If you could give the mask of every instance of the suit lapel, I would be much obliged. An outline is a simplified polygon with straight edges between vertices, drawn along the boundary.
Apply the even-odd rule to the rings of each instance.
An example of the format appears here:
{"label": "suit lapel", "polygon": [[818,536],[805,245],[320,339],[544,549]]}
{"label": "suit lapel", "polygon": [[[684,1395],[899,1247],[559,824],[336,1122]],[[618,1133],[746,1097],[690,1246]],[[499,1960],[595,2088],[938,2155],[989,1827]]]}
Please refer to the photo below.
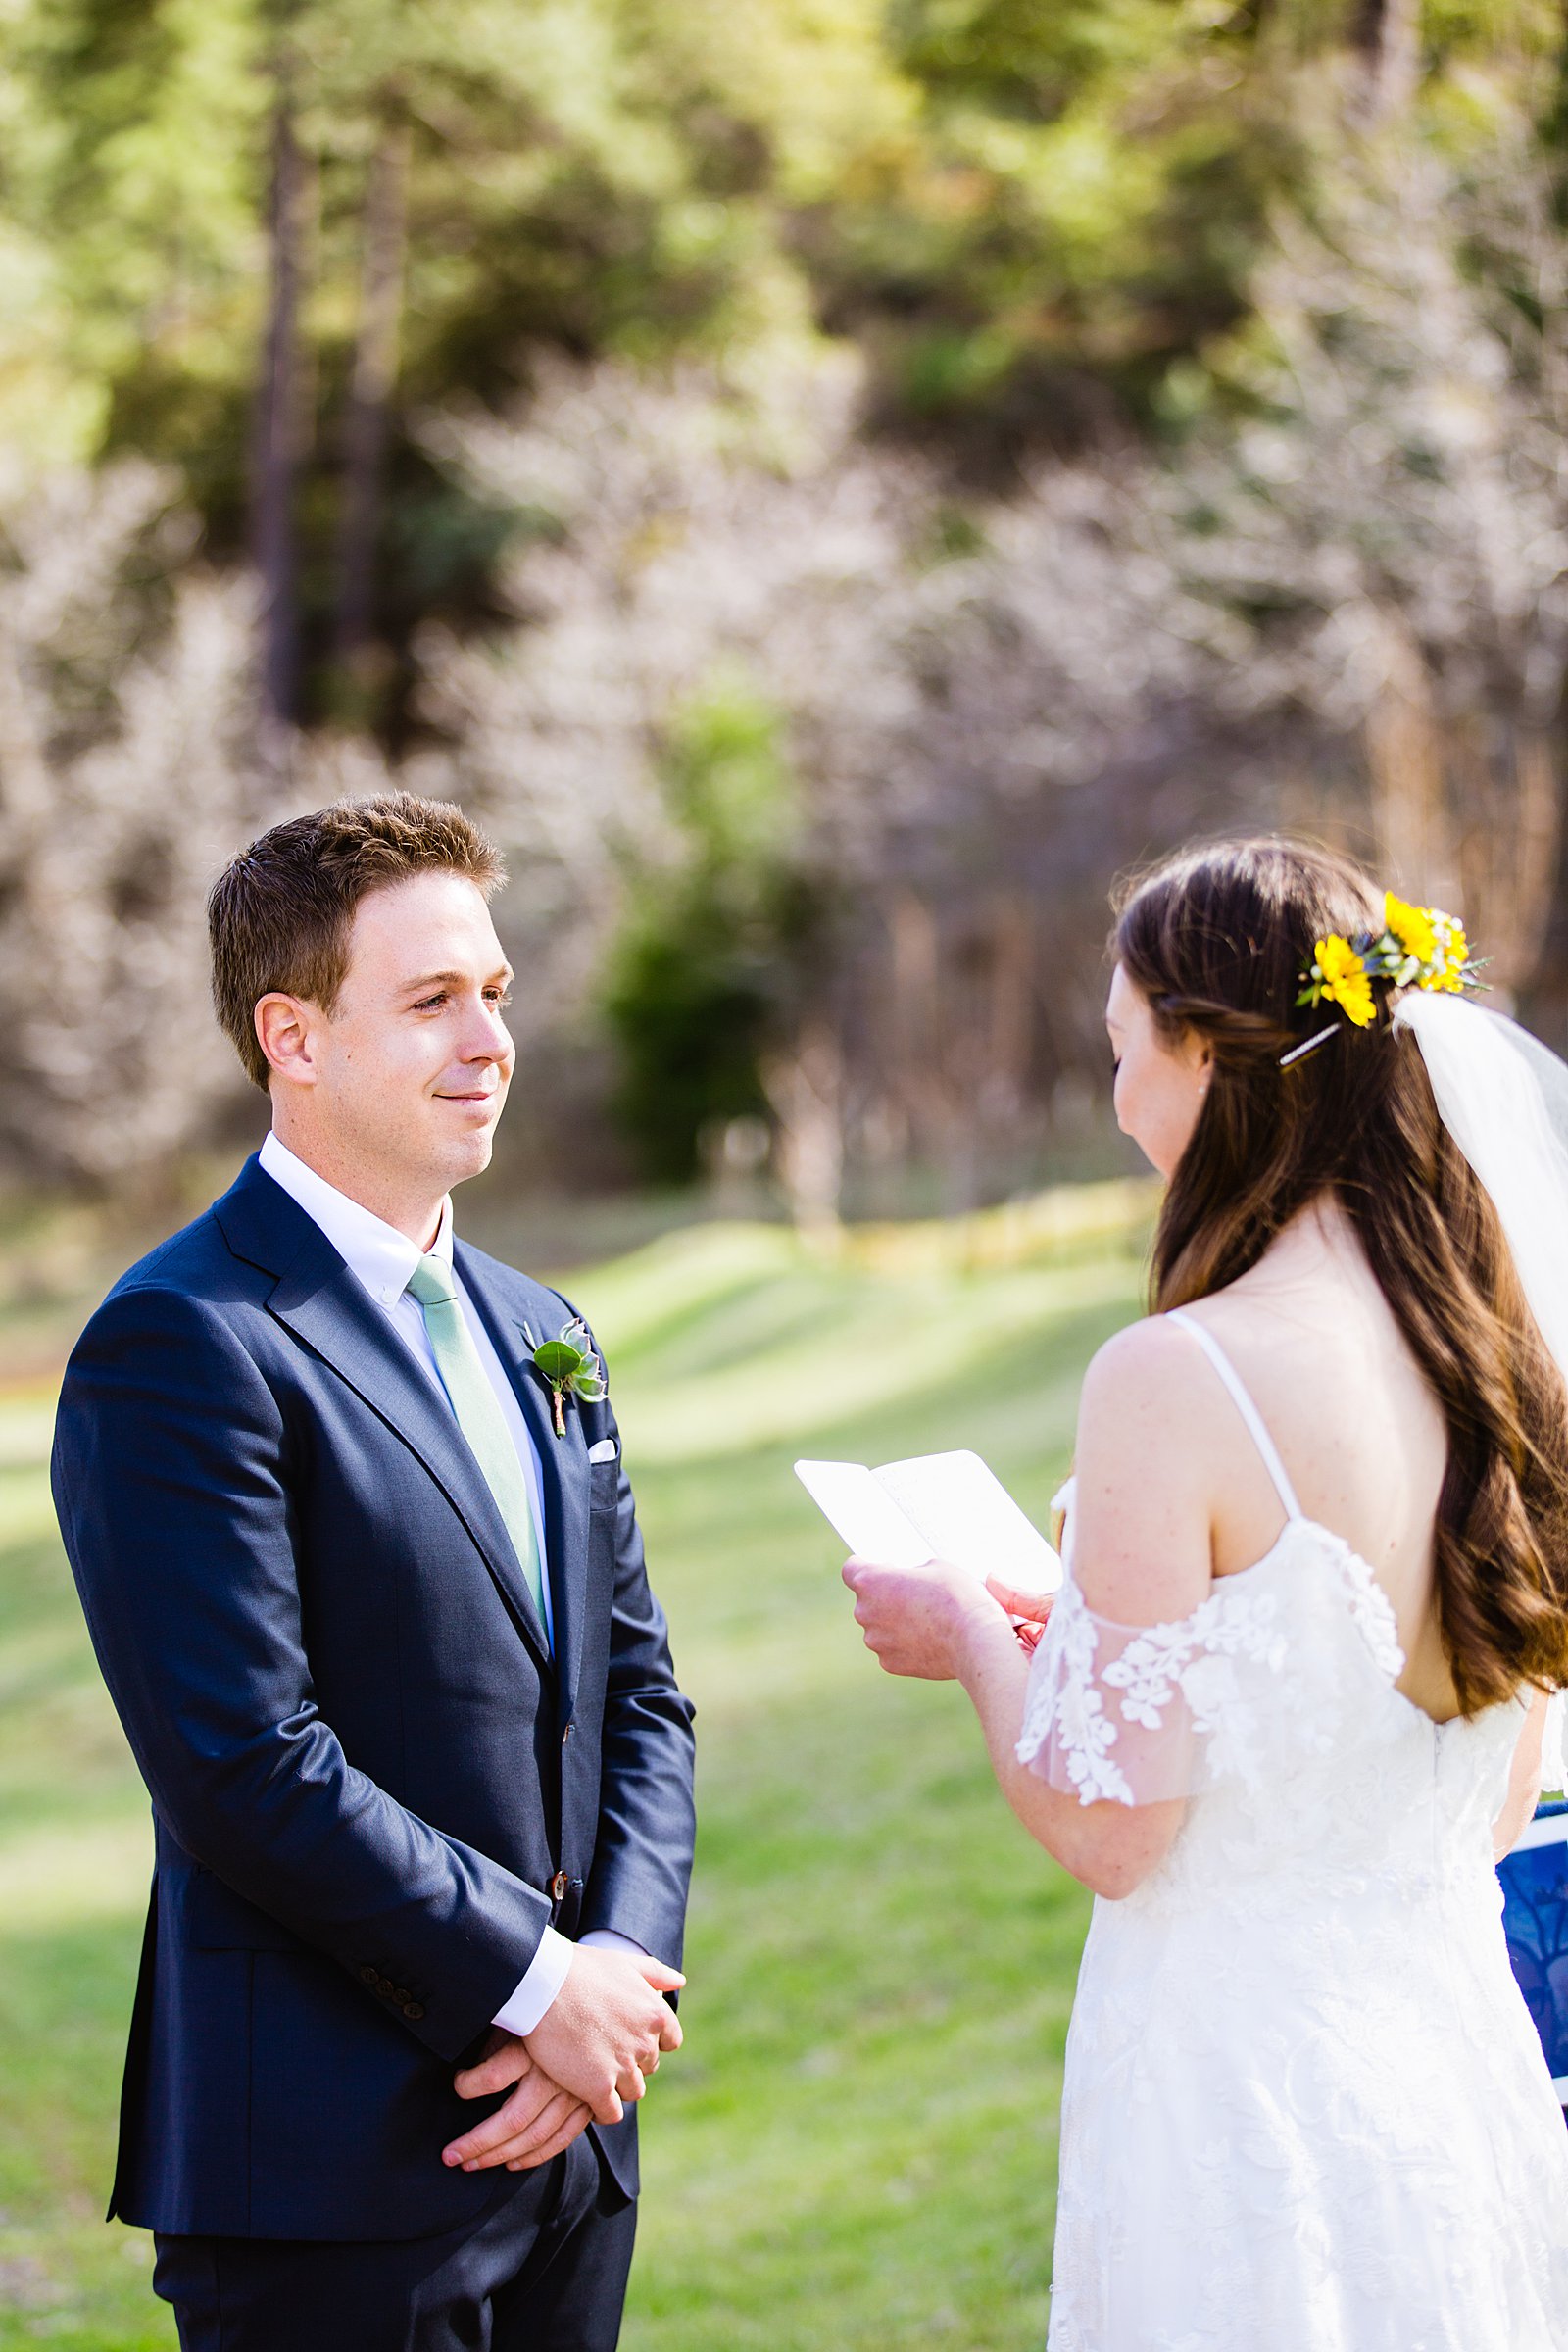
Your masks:
{"label": "suit lapel", "polygon": [[253,1160],[218,1206],[219,1219],[235,1253],[278,1276],[267,1304],[270,1312],[335,1371],[416,1456],[459,1514],[518,1627],[547,1672],[552,1664],[543,1625],[491,1491],[441,1395],[318,1226]]}
{"label": "suit lapel", "polygon": [[[556,1438],[548,1389],[531,1365],[532,1348],[521,1328],[525,1308],[531,1308],[538,1336],[555,1329],[548,1310],[541,1319],[539,1298],[508,1301],[487,1263],[459,1241],[454,1253],[463,1285],[481,1316],[521,1407],[540,1461],[548,1570],[555,1634],[556,1667],[564,1722],[570,1719],[575,1700],[586,1592],[590,1475],[580,1414],[568,1406],[564,1437]],[[560,1320],[559,1301],[551,1301],[556,1323]],[[517,1289],[532,1292],[535,1287],[518,1280]]]}

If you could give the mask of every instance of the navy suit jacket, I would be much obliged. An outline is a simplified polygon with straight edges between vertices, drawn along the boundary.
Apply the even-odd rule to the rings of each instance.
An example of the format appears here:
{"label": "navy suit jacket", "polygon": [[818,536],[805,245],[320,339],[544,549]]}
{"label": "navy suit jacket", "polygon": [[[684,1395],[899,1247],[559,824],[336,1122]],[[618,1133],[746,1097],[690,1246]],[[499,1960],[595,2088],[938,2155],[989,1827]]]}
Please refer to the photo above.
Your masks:
{"label": "navy suit jacket", "polygon": [[[98,1659],[153,1799],[157,1861],[127,2058],[113,2214],[166,2232],[384,2240],[433,2234],[482,2215],[519,2177],[446,2170],[440,2148],[486,2110],[452,2089],[552,1923],[567,1936],[612,1927],[678,1965],[693,1838],[691,1707],[678,1690],[609,1403],[570,1405],[559,1440],[521,1324],[552,1337],[571,1311],[555,1293],[460,1243],[456,1263],[530,1419],[542,1460],[556,1658],[495,1502],[439,1391],[318,1228],[253,1159],[213,1208],[122,1278],[85,1329],[64,1379],[52,1467],[57,1509]],[[596,2137],[621,2188],[636,2192],[635,2114]],[[590,1446],[616,1438],[616,1459],[589,1463]]]}

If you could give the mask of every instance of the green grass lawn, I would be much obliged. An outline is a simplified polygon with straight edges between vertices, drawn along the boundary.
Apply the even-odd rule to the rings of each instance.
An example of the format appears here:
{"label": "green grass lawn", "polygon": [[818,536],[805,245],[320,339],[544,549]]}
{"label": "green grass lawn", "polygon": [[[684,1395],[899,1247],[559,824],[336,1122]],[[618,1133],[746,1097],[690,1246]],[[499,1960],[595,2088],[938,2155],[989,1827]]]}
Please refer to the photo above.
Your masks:
{"label": "green grass lawn", "polygon": [[[643,2217],[625,2352],[1023,2351],[1044,2341],[1060,2059],[1088,1896],[1028,1842],[996,1796],[973,1719],[953,1690],[888,1681],[861,1646],[838,1574],[839,1547],[791,1476],[800,1452],[872,1460],[965,1444],[982,1450],[1039,1519],[1066,1462],[1078,1378],[1094,1346],[1137,1309],[1139,1266],[1112,1246],[1066,1265],[969,1275],[878,1274],[813,1263],[783,1231],[713,1227],[675,1237],[570,1286],[601,1336],[682,1680],[699,1706],[701,1841],[687,1959],[686,2048],[662,2071],[646,2111]],[[53,1526],[46,1484],[47,1397],[18,1396],[0,1409],[0,2345],[128,2352],[174,2345],[174,2330],[150,2293],[151,2240],[101,2221],[150,1848],[145,1803],[92,1662]]]}

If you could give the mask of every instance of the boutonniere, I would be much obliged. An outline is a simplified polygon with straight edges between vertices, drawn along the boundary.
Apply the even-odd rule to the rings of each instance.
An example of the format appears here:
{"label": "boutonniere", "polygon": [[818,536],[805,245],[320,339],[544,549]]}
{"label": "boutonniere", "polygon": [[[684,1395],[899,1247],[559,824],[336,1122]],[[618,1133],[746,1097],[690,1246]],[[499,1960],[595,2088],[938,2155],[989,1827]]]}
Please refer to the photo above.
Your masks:
{"label": "boutonniere", "polygon": [[580,1402],[599,1402],[606,1395],[606,1382],[602,1363],[594,1351],[587,1326],[578,1318],[564,1326],[557,1340],[539,1342],[528,1323],[522,1326],[525,1339],[532,1348],[531,1361],[552,1392],[555,1432],[558,1439],[565,1435],[564,1406],[567,1397],[574,1397]]}

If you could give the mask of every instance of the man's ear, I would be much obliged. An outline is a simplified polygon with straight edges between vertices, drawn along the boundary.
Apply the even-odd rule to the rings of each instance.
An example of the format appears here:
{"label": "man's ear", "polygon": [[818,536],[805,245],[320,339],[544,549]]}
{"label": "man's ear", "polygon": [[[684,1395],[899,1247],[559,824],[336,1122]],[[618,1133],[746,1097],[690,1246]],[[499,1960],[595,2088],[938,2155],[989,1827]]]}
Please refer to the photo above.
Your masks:
{"label": "man's ear", "polygon": [[316,1054],[319,1009],[281,992],[271,992],[257,1001],[253,1016],[257,1038],[270,1069],[294,1084],[313,1086],[318,1076]]}

